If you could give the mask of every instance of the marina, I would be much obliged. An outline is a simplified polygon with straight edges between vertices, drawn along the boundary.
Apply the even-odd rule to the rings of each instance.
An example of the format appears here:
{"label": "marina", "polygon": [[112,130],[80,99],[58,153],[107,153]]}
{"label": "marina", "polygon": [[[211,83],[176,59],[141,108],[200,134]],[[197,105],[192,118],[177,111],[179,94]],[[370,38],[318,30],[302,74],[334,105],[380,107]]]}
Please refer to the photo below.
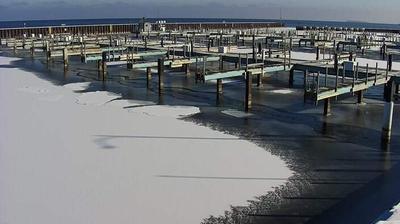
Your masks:
{"label": "marina", "polygon": [[[167,219],[167,223],[339,223],[363,223],[375,220],[387,208],[395,205],[397,198],[384,197],[374,202],[382,204],[382,209],[375,210],[372,199],[356,213],[349,215],[339,206],[355,206],[374,196],[357,193],[368,192],[385,180],[384,173],[391,171],[387,178],[395,178],[399,169],[400,130],[398,105],[400,78],[400,32],[392,30],[326,27],[288,27],[278,22],[218,22],[169,23],[165,21],[148,22],[144,20],[136,24],[111,24],[16,28],[0,28],[1,58],[12,58],[9,63],[0,65],[2,69],[18,68],[25,72],[32,72],[38,80],[46,80],[63,91],[65,86],[89,82],[86,87],[72,93],[85,105],[97,104],[74,94],[98,94],[103,91],[116,96],[102,100],[102,105],[121,102],[123,109],[132,110],[138,118],[129,123],[139,129],[121,128],[130,116],[117,113],[124,118],[112,124],[113,116],[95,107],[89,110],[99,116],[94,119],[77,119],[97,128],[84,128],[94,135],[104,122],[111,126],[116,134],[97,134],[103,148],[111,147],[113,140],[126,147],[134,146],[131,139],[165,139],[195,140],[193,156],[181,150],[180,146],[167,146],[177,149],[176,154],[161,153],[175,164],[180,164],[179,156],[188,156],[197,169],[185,167],[166,174],[158,173],[155,180],[186,181],[185,186],[193,190],[199,188],[195,183],[210,181],[224,182],[221,188],[229,188],[229,181],[257,187],[253,196],[246,195],[234,202],[227,199],[220,203],[230,204],[207,217],[206,200],[202,208],[194,206],[187,209],[179,205],[176,209],[183,212],[178,219],[167,214],[165,200],[161,210],[141,208],[139,204],[131,206],[147,214],[138,218],[135,222],[150,223],[161,221],[153,218],[150,211]],[[211,159],[214,152],[198,155],[209,143],[217,140],[220,148],[232,138],[238,140],[237,144],[251,144],[271,154],[270,162],[279,157],[276,174],[251,152],[236,152],[231,165],[223,168],[226,172],[219,174],[217,164],[230,157],[227,149],[220,161]],[[201,130],[183,129],[164,137],[164,122],[168,125],[192,125],[213,130],[202,138]],[[179,107],[199,108],[197,112],[165,118]],[[250,166],[251,162],[238,159],[242,153],[255,161],[258,166]],[[213,160],[209,175],[202,171],[207,160]],[[149,133],[162,126],[163,132],[157,138]],[[181,202],[197,192],[185,192]],[[75,107],[71,104],[64,105],[56,100],[59,108]],[[147,121],[149,125],[146,134],[140,133]],[[156,193],[160,197],[173,202],[173,197],[166,199],[162,193]],[[178,192],[183,190],[170,193],[181,200]],[[366,214],[359,222],[354,217]],[[156,106],[168,108],[151,111]],[[242,173],[246,165],[252,167],[246,172]],[[233,141],[228,148],[236,149]],[[269,185],[264,192],[262,185]],[[202,212],[189,214],[197,209]],[[24,81],[15,79],[13,83]],[[176,119],[184,123],[174,123]],[[146,143],[143,147],[153,147]],[[205,192],[203,198],[210,197]],[[236,166],[233,172],[227,171]],[[137,157],[134,162],[141,163]],[[2,96],[6,99],[5,90]]]}

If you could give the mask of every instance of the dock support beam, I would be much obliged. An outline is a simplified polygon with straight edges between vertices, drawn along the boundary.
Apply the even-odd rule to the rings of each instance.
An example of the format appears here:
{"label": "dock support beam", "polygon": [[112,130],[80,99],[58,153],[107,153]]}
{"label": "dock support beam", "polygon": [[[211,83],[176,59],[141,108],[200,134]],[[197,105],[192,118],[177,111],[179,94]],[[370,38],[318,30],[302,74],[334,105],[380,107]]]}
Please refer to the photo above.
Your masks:
{"label": "dock support beam", "polygon": [[163,84],[164,68],[164,58],[159,58],[158,61],[158,86],[159,94],[162,94],[164,83]]}
{"label": "dock support beam", "polygon": [[255,34],[253,34],[252,39],[252,50],[253,58],[254,62],[252,63],[256,63],[257,56],[256,53],[256,45],[255,38]]}
{"label": "dock support beam", "polygon": [[65,48],[63,50],[63,58],[64,68],[67,68],[68,66],[68,50],[69,49]]}
{"label": "dock support beam", "polygon": [[386,143],[390,143],[391,137],[393,117],[394,104],[393,100],[392,102],[385,102],[384,109],[383,121],[382,134],[382,140]]}
{"label": "dock support beam", "polygon": [[148,67],[146,70],[146,74],[147,88],[148,88],[150,87],[152,78],[151,67]]}
{"label": "dock support beam", "polygon": [[383,120],[382,133],[381,137],[382,139],[382,143],[390,144],[391,139],[392,125],[393,119],[394,101],[393,103],[394,93],[394,85],[396,85],[394,81],[390,80],[389,82],[385,84],[384,94],[385,102]]}
{"label": "dock support beam", "polygon": [[103,82],[104,81],[106,80],[107,67],[106,62],[107,54],[108,53],[104,52],[102,54],[102,60],[99,60],[98,62],[99,64],[100,78]]}
{"label": "dock support beam", "polygon": [[388,71],[392,71],[393,57],[393,55],[391,54],[389,55],[388,56],[388,69],[387,67]]}
{"label": "dock support beam", "polygon": [[189,75],[190,73],[190,64],[185,64],[184,66],[183,64],[184,71],[186,75]]}
{"label": "dock support beam", "polygon": [[127,69],[130,70],[133,68],[133,63],[130,61],[128,61],[127,64]]}
{"label": "dock support beam", "polygon": [[245,103],[245,111],[247,112],[251,109],[252,105],[252,77],[251,72],[247,71],[246,74],[246,86]]}
{"label": "dock support beam", "polygon": [[222,79],[217,79],[217,85],[216,83],[217,87],[216,94],[217,98],[217,102],[219,102],[222,94],[223,92],[223,84]]}
{"label": "dock support beam", "polygon": [[326,98],[325,100],[324,98],[324,116],[329,116],[331,113],[331,102],[330,98]]}
{"label": "dock support beam", "polygon": [[358,104],[362,104],[363,102],[363,94],[364,96],[363,90],[361,90],[357,92],[357,102]]}
{"label": "dock support beam", "polygon": [[[34,55],[35,49],[34,40],[32,40],[30,51],[32,58]],[[1,41],[0,43],[1,45]]]}
{"label": "dock support beam", "polygon": [[292,69],[290,70],[289,79],[289,88],[293,88],[294,82],[294,69]]}
{"label": "dock support beam", "polygon": [[257,87],[261,87],[262,85],[262,78],[263,74],[257,74]]}
{"label": "dock support beam", "polygon": [[97,60],[97,66],[98,72],[101,72],[102,70],[102,64],[101,60]]}

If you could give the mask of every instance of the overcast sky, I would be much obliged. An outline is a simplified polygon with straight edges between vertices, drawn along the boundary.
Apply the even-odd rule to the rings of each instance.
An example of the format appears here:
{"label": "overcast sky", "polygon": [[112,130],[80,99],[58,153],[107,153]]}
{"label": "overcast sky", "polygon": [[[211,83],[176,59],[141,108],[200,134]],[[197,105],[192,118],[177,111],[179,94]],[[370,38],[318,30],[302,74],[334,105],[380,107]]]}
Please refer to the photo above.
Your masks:
{"label": "overcast sky", "polygon": [[284,19],[326,20],[379,22],[388,23],[400,23],[400,0],[221,0],[217,1],[203,0],[107,0],[0,0],[0,20],[52,19],[74,19],[97,18],[138,18],[143,16],[147,17],[182,18],[202,18],[206,17],[217,18],[245,18],[276,19],[280,17],[280,8]]}

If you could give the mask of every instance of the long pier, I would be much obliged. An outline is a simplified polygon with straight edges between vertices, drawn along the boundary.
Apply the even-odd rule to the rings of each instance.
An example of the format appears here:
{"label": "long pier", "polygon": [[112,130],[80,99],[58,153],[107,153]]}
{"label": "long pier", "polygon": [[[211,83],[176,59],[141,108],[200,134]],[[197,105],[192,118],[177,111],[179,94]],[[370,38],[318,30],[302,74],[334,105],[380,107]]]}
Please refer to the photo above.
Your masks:
{"label": "long pier", "polygon": [[[90,34],[94,35],[105,34],[113,34],[136,33],[141,32],[141,25],[137,23],[130,24],[109,24],[87,25],[65,25],[55,26],[33,27],[4,28],[0,29],[0,38],[16,38],[36,36],[40,35],[45,36],[53,34],[61,34],[66,33],[74,35],[86,35]],[[164,26],[166,31],[179,31],[202,30],[224,30],[235,29],[233,30],[242,29],[261,29],[283,27],[285,26],[281,23],[265,22],[244,22],[242,23],[166,23]],[[156,23],[149,24],[152,30],[157,30],[159,25]]]}
{"label": "long pier", "polygon": [[75,35],[80,34],[87,34],[85,35],[92,34],[113,34],[132,33],[137,32],[138,28],[138,24],[105,24],[103,25],[87,25],[59,26],[37,27],[31,27],[9,28],[4,28],[0,29],[0,38],[17,38],[37,36],[45,36],[53,34],[60,34],[67,33]]}

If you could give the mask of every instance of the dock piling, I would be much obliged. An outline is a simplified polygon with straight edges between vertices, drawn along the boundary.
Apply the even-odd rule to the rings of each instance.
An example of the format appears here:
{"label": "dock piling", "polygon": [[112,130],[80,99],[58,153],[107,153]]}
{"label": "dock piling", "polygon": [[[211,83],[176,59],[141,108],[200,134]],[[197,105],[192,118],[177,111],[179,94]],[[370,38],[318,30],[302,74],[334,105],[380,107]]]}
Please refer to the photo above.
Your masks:
{"label": "dock piling", "polygon": [[325,100],[324,98],[324,114],[322,115],[327,116],[331,115],[331,102],[330,98],[326,98]]}
{"label": "dock piling", "polygon": [[252,49],[253,59],[255,62],[257,58],[256,49],[255,34],[253,34],[252,39]]}
{"label": "dock piling", "polygon": [[158,86],[159,94],[162,94],[164,83],[163,84],[164,68],[164,58],[159,58],[158,61]]}
{"label": "dock piling", "polygon": [[222,79],[217,79],[217,85],[216,83],[217,88],[216,93],[217,99],[217,101],[218,103],[221,97],[222,92],[223,94],[223,84]]}
{"label": "dock piling", "polygon": [[324,78],[325,83],[324,81],[324,86],[327,87],[328,85],[328,76],[329,70],[327,66],[325,69],[325,80]]}
{"label": "dock piling", "polygon": [[304,80],[303,78],[304,84],[303,83],[304,90],[304,103],[306,103],[307,98],[308,82],[308,70],[305,70],[304,73]]}
{"label": "dock piling", "polygon": [[393,57],[392,53],[391,55],[390,53],[388,56],[388,64],[387,68],[388,66],[388,71],[392,71]]}
{"label": "dock piling", "polygon": [[392,125],[393,119],[394,101],[393,103],[394,89],[394,85],[396,85],[396,83],[392,80],[385,84],[385,102],[383,118],[382,134],[381,136],[382,142],[386,143],[390,143],[391,139]]}
{"label": "dock piling", "polygon": [[252,75],[250,71],[246,71],[245,75],[246,77],[246,86],[245,103],[245,112],[247,112],[251,109],[252,105]]}
{"label": "dock piling", "polygon": [[357,92],[357,102],[358,104],[362,104],[363,100],[364,91],[362,90],[361,90]]}
{"label": "dock piling", "polygon": [[289,78],[289,88],[293,88],[294,82],[294,69],[290,69]]}
{"label": "dock piling", "polygon": [[32,40],[30,51],[32,58],[34,56],[35,48],[34,40]]}
{"label": "dock piling", "polygon": [[152,76],[151,67],[147,67],[146,70],[146,81],[147,87],[148,89],[151,85]]}
{"label": "dock piling", "polygon": [[65,69],[67,66],[68,68],[68,50],[66,46],[63,50],[63,61]]}

